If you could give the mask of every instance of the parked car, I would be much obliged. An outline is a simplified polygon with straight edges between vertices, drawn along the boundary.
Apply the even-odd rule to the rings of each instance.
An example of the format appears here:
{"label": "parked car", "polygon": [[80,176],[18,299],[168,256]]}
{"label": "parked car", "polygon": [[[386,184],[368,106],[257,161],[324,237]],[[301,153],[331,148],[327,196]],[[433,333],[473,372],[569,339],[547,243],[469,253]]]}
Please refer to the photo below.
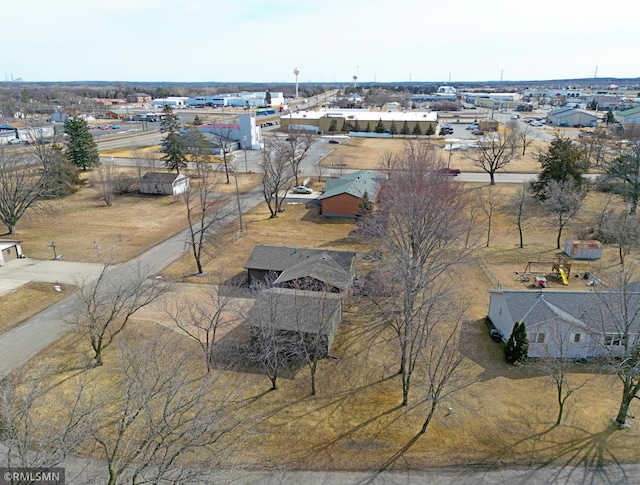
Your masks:
{"label": "parked car", "polygon": [[512,120],[516,120],[519,119],[519,115],[512,115],[511,118]]}
{"label": "parked car", "polygon": [[120,125],[114,125],[113,124],[112,129],[120,129]]}
{"label": "parked car", "polygon": [[468,126],[467,125],[466,130],[473,130],[478,129],[478,125],[476,124],[472,124]]}
{"label": "parked car", "polygon": [[22,142],[22,140],[15,138],[8,141],[8,144],[13,145],[21,144]]}
{"label": "parked car", "polygon": [[339,144],[339,141],[337,140],[332,139],[327,142],[330,144]]}
{"label": "parked car", "polygon": [[584,128],[585,126],[585,125],[578,123],[579,124],[574,124],[573,127],[576,128]]}
{"label": "parked car", "polygon": [[499,331],[495,328],[491,328],[489,334],[491,339],[499,343],[503,341],[502,336]]}
{"label": "parked car", "polygon": [[478,129],[476,129],[472,131],[472,133],[473,135],[480,136],[484,135],[484,132]]}
{"label": "parked car", "polygon": [[313,190],[305,186],[295,186],[294,188],[293,186],[292,192],[296,194],[312,194],[313,192]]}
{"label": "parked car", "polygon": [[457,176],[461,174],[461,170],[456,168],[451,168],[443,167],[438,170],[438,172],[442,173],[449,176]]}

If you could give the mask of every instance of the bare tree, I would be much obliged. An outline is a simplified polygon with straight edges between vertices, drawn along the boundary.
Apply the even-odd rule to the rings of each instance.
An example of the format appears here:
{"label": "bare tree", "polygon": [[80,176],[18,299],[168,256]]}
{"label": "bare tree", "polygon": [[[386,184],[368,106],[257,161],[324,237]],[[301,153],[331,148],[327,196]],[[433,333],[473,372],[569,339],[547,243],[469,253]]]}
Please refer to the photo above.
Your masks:
{"label": "bare tree", "polygon": [[519,145],[522,147],[522,151],[521,156],[524,156],[526,153],[526,149],[534,142],[535,131],[530,125],[521,123],[517,120],[510,120],[507,124],[508,129],[512,131],[517,137]]}
{"label": "bare tree", "polygon": [[315,174],[316,174],[318,182],[320,182],[325,175],[327,170],[327,168],[324,159],[319,159],[314,165]]}
{"label": "bare tree", "polygon": [[9,234],[16,234],[16,224],[28,210],[36,208],[46,191],[46,185],[43,171],[27,157],[18,152],[0,147],[0,221],[8,227]]}
{"label": "bare tree", "polygon": [[220,184],[219,174],[212,170],[206,169],[202,171],[200,180],[189,187],[182,195],[187,210],[188,230],[189,237],[187,243],[190,248],[196,264],[198,274],[204,274],[202,259],[203,254],[208,238],[219,223],[229,215],[228,210],[224,204],[224,198],[217,190]]}
{"label": "bare tree", "polygon": [[476,195],[474,203],[477,204],[480,209],[484,214],[486,219],[487,227],[486,247],[489,247],[494,214],[502,209],[503,205],[502,198],[503,200],[503,195],[500,189],[490,185],[476,190]]}
{"label": "bare tree", "polygon": [[[59,465],[85,441],[89,428],[91,412],[90,401],[91,390],[89,378],[85,373],[70,379],[74,382],[71,392],[64,392],[58,387],[51,388],[52,369],[36,367],[37,374],[27,374],[24,369],[0,381],[0,435],[4,449],[0,449],[0,459],[7,467],[54,467]],[[61,403],[54,409],[50,407],[50,402]]]}
{"label": "bare tree", "polygon": [[613,140],[605,128],[595,128],[591,134],[584,135],[578,139],[577,144],[581,149],[586,162],[591,166],[598,167],[609,162],[612,153],[616,153],[612,150]]}
{"label": "bare tree", "polygon": [[102,198],[107,206],[111,206],[114,193],[115,180],[117,176],[117,169],[113,163],[106,163],[100,162],[97,166],[94,173],[93,180],[98,187]]}
{"label": "bare tree", "polygon": [[134,268],[124,276],[111,275],[108,271],[111,263],[105,263],[99,277],[94,281],[84,279],[77,282],[79,289],[77,295],[76,308],[70,314],[68,323],[75,325],[80,334],[89,340],[94,353],[95,365],[99,366],[103,364],[103,351],[112,344],[116,336],[123,331],[133,315],[142,308],[149,305],[159,299],[170,287],[159,278],[150,278],[150,272],[139,266]]}
{"label": "bare tree", "polygon": [[535,207],[534,200],[530,193],[528,183],[523,183],[517,188],[515,193],[508,199],[502,208],[502,212],[517,226],[519,237],[519,247],[523,249],[523,234],[524,230],[528,224],[529,219],[533,216]]}
{"label": "bare tree", "polygon": [[545,199],[543,206],[546,213],[553,217],[553,221],[550,224],[558,230],[556,250],[561,248],[561,239],[563,230],[575,217],[581,208],[586,195],[584,191],[575,188],[575,185],[572,180],[561,182],[552,179],[547,185],[545,192]]}
{"label": "bare tree", "polygon": [[634,399],[638,399],[640,394],[640,354],[638,350],[640,346],[640,293],[634,280],[635,269],[629,266],[625,266],[617,273],[618,279],[615,289],[607,290],[596,288],[598,297],[594,303],[585,313],[585,317],[595,330],[594,340],[602,345],[601,350],[602,355],[608,359],[606,367],[622,383],[622,393],[618,410],[614,423],[621,428],[630,427],[627,419],[630,415],[629,409]]}
{"label": "bare tree", "polygon": [[132,151],[132,157],[138,174],[138,178],[142,179],[143,175],[143,171],[147,170],[151,171],[155,171],[157,166],[159,166],[159,161],[154,157],[153,153],[137,148]]}
{"label": "bare tree", "polygon": [[609,161],[604,161],[601,165],[606,178],[613,183],[616,188],[618,193],[621,193],[630,204],[630,213],[635,214],[637,210],[638,202],[640,199],[640,142],[636,140],[629,144],[627,148],[621,151],[621,155]]}
{"label": "bare tree", "polygon": [[314,135],[312,131],[308,130],[297,130],[290,127],[288,132],[288,136],[284,139],[281,137],[275,138],[272,143],[272,149],[275,150],[279,158],[286,159],[291,167],[291,172],[295,180],[295,185],[299,185],[300,165],[306,155],[314,142]]}
{"label": "bare tree", "polygon": [[452,182],[436,168],[442,165],[431,146],[410,140],[406,145],[405,154],[394,177],[380,190],[378,208],[374,219],[367,228],[371,235],[378,238],[387,254],[386,272],[389,276],[380,284],[388,285],[388,290],[374,291],[370,295],[382,323],[393,330],[398,339],[400,358],[399,373],[402,377],[402,405],[408,405],[412,376],[424,348],[424,338],[437,320],[436,314],[446,289],[440,281],[442,275],[458,261],[464,251],[462,247],[465,231],[465,210],[467,199],[460,185]]}
{"label": "bare tree", "polygon": [[271,218],[276,218],[278,213],[282,210],[281,205],[284,198],[282,192],[286,192],[290,186],[293,175],[290,162],[282,153],[273,147],[272,143],[267,143],[262,153],[262,160],[261,164],[263,195],[270,211]]}
{"label": "bare tree", "polygon": [[216,349],[216,339],[218,331],[225,330],[233,320],[230,315],[232,298],[216,285],[211,285],[202,291],[202,296],[195,298],[175,299],[166,307],[166,312],[175,325],[198,344],[202,350],[208,373],[211,371]]}
{"label": "bare tree", "polygon": [[640,242],[640,223],[635,214],[631,214],[627,211],[609,213],[604,217],[601,234],[605,242],[618,245],[619,263],[624,266],[626,255],[627,257],[633,248],[637,248]]}
{"label": "bare tree", "polygon": [[[100,411],[92,422],[91,435],[101,453],[109,474],[108,485],[114,485],[126,477],[133,483],[187,483],[198,479],[203,481],[202,470],[218,466],[239,446],[224,438],[242,422],[226,412],[236,398],[210,376],[194,376],[186,353],[177,349],[172,340],[146,336],[123,340],[119,344],[119,355],[115,365],[117,373],[108,393],[102,394]],[[145,345],[135,344],[136,339],[145,340]]]}
{"label": "bare tree", "polygon": [[471,153],[470,157],[474,162],[475,165],[490,175],[490,185],[495,185],[495,173],[509,164],[515,158],[519,155],[519,141],[516,133],[507,128],[504,133],[495,132],[488,135],[480,140],[476,149]]}
{"label": "bare tree", "polygon": [[378,166],[378,171],[382,172],[386,177],[387,179],[391,179],[393,174],[400,162],[399,159],[399,155],[395,153],[390,151],[386,151],[380,156]]}
{"label": "bare tree", "polygon": [[[440,404],[455,393],[474,384],[477,380],[473,366],[463,353],[463,346],[460,336],[460,328],[462,323],[463,311],[458,310],[446,304],[443,313],[441,309],[441,318],[436,319],[425,334],[420,359],[425,368],[425,382],[422,386],[424,393],[423,401],[428,404],[428,411],[420,431],[421,435],[425,433],[434,416],[438,406]],[[448,321],[453,318],[453,322]]]}

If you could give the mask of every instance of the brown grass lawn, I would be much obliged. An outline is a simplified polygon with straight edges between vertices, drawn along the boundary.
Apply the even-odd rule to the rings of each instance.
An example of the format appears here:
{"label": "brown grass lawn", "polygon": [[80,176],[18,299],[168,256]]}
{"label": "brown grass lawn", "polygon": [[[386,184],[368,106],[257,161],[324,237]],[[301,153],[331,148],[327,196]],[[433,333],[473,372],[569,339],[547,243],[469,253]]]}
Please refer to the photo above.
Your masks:
{"label": "brown grass lawn", "polygon": [[[402,152],[405,142],[403,138],[362,138],[354,137],[339,145],[334,145],[334,149],[325,159],[326,166],[330,167],[334,164],[345,163],[347,169],[376,169],[379,165],[381,155],[386,152],[398,153]],[[540,150],[544,150],[549,145],[545,142],[535,141],[526,149],[526,154],[515,159],[503,171],[518,173],[534,173],[539,171],[539,165],[536,160],[536,153]],[[451,157],[451,166],[460,169],[464,172],[482,172],[469,157],[467,152],[463,150],[453,150]],[[439,149],[445,146],[444,138],[433,138],[430,142]],[[447,150],[438,150],[443,162],[447,164],[449,155]]]}
{"label": "brown grass lawn", "polygon": [[[420,401],[425,392],[418,373],[413,381],[411,407],[400,409],[401,387],[397,374],[396,342],[389,331],[374,337],[365,301],[351,296],[345,304],[343,321],[331,353],[337,358],[321,361],[317,375],[318,396],[309,395],[309,369],[301,368],[293,379],[280,378],[278,391],[268,392],[270,384],[266,375],[215,369],[211,392],[230,387],[241,392],[246,401],[233,412],[242,412],[254,417],[241,432],[245,440],[243,451],[235,454],[239,467],[328,470],[420,469],[440,466],[487,467],[552,464],[581,467],[616,462],[632,462],[640,459],[640,426],[624,431],[613,431],[609,424],[616,411],[620,390],[616,380],[596,373],[592,365],[576,365],[569,378],[572,383],[589,382],[568,401],[563,425],[554,429],[556,402],[553,388],[533,366],[512,367],[504,362],[500,346],[490,341],[484,321],[488,300],[487,289],[493,286],[489,275],[476,264],[461,264],[447,274],[460,290],[458,301],[468,309],[460,338],[471,347],[464,350],[470,374],[478,382],[441,403],[426,435],[416,438],[427,409]],[[48,217],[31,217],[29,222],[19,226],[26,253],[36,254],[36,246],[42,245],[41,255],[49,256],[43,242],[53,238],[65,253],[81,260],[94,260],[93,241],[122,250],[123,258],[136,254],[184,226],[181,206],[170,198],[124,197],[107,209],[87,187]],[[234,224],[211,242],[204,265],[211,278],[186,277],[195,268],[190,255],[185,255],[161,272],[168,279],[198,284],[180,286],[175,295],[197,295],[203,284],[224,282],[243,273],[242,268],[255,243],[352,250],[361,253],[371,250],[370,244],[351,235],[355,226],[349,221],[322,219],[315,205],[290,205],[274,220],[263,203],[244,216],[245,231],[239,234]],[[529,261],[548,260],[559,254],[555,247],[555,234],[542,219],[532,221],[526,232],[524,249],[518,248],[515,228],[501,216],[496,216],[491,244],[477,249],[474,255],[486,261],[490,272],[504,287],[523,287],[515,279]],[[55,378],[64,390],[75,381],[67,378],[89,361],[87,343],[71,333],[48,348],[39,359],[61,370]],[[178,332],[163,332],[169,325],[160,306],[140,313],[130,328],[150,334],[165,334],[180,348],[192,349],[194,374],[204,370],[197,346]],[[354,139],[336,148],[331,157],[344,150],[351,168],[365,168],[365,162],[380,156],[367,140]],[[592,225],[593,213],[602,202],[603,194],[591,193],[580,218],[567,227],[562,240],[578,238]],[[616,248],[607,247],[601,261],[576,263],[574,272],[588,269],[607,280],[616,268]],[[108,348],[102,368],[87,370],[106,391],[113,378],[110,372],[117,353]],[[357,269],[361,276],[376,265],[358,260]],[[245,336],[240,318],[228,338]],[[401,149],[402,142],[384,139],[387,149]],[[479,220],[477,237],[484,241],[485,221]],[[583,288],[583,279],[571,279],[570,288]],[[505,200],[515,187],[499,186]],[[56,402],[49,403],[55,413]]]}
{"label": "brown grass lawn", "polygon": [[[183,202],[171,196],[150,196],[137,193],[114,197],[112,206],[108,207],[101,198],[98,189],[90,181],[75,194],[53,202],[44,211],[28,213],[18,224],[18,236],[22,241],[22,248],[27,256],[38,259],[51,258],[51,250],[45,245],[50,241],[55,241],[59,253],[64,255],[65,260],[76,261],[99,262],[112,256],[118,262],[129,260],[187,227],[186,212]],[[238,174],[239,192],[244,193],[259,183],[259,176],[255,174]],[[218,191],[227,195],[235,194],[235,186],[232,179],[230,184],[221,184]],[[133,169],[120,169],[133,174]],[[89,181],[90,173],[83,177]],[[95,246],[100,246],[99,253]]]}
{"label": "brown grass lawn", "polygon": [[70,295],[76,289],[71,285],[60,285],[61,291],[55,291],[53,283],[31,282],[11,292],[4,294],[0,297],[0,334],[5,332],[18,325],[18,324]]}

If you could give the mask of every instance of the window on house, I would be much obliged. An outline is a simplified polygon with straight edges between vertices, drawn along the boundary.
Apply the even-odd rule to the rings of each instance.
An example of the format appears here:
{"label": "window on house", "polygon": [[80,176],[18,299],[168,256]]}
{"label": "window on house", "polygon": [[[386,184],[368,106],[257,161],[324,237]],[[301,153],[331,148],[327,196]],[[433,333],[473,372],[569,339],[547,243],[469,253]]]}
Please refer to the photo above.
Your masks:
{"label": "window on house", "polygon": [[574,343],[579,343],[580,341],[581,334],[575,334],[574,337]]}
{"label": "window on house", "polygon": [[624,336],[617,334],[606,334],[604,344],[608,346],[618,346],[625,345],[626,343],[626,339]]}
{"label": "window on house", "polygon": [[536,342],[536,338],[537,334],[535,333],[531,333],[527,335],[530,343],[534,343]]}
{"label": "window on house", "polygon": [[537,343],[544,343],[545,341],[545,333],[538,333],[537,336]]}

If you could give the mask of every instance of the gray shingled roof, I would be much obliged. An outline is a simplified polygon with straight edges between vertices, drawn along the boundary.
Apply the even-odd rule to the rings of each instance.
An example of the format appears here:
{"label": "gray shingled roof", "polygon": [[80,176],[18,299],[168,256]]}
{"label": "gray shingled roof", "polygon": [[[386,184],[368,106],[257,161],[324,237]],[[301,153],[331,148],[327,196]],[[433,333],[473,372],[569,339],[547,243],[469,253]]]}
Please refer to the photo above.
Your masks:
{"label": "gray shingled roof", "polygon": [[315,257],[324,253],[328,256],[344,270],[349,273],[356,253],[348,251],[324,250],[320,249],[300,248],[260,245],[256,245],[244,266],[245,269],[251,269],[282,272],[305,261],[309,261],[315,264]]}
{"label": "gray shingled roof", "polygon": [[370,200],[374,200],[377,194],[379,185],[376,180],[377,176],[375,173],[364,170],[359,171],[347,174],[337,179],[328,179],[325,184],[324,192],[319,198],[320,200],[346,193],[361,199],[366,191]]}
{"label": "gray shingled roof", "polygon": [[[604,329],[601,325],[605,324],[604,331],[616,332],[615,323],[606,317],[603,323],[599,317],[598,310],[603,304],[603,299],[608,299],[611,307],[619,306],[620,295],[615,291],[602,292],[588,291],[544,291],[500,290],[504,295],[510,314],[515,321],[524,321],[528,327],[546,321],[557,318],[588,328],[597,325],[596,331]],[[640,293],[633,293],[635,286],[629,286],[626,294],[633,294],[629,301],[629,308],[640,304]]]}
{"label": "gray shingled roof", "polygon": [[255,327],[261,326],[261,322],[268,324],[276,324],[278,330],[291,331],[301,331],[309,333],[318,333],[328,335],[334,330],[329,323],[333,321],[333,316],[341,308],[341,296],[337,294],[312,291],[285,289],[280,288],[271,288],[260,292],[254,305],[251,309],[248,316],[248,325]]}
{"label": "gray shingled roof", "polygon": [[284,270],[274,282],[276,284],[292,281],[306,277],[310,277],[339,289],[344,290],[350,286],[352,279],[349,268],[345,268],[335,261],[327,251],[323,251],[308,258]]}
{"label": "gray shingled roof", "polygon": [[560,118],[572,115],[577,113],[589,116],[597,120],[597,117],[586,112],[573,108],[560,108],[558,109],[549,111],[547,116],[554,116]]}
{"label": "gray shingled roof", "polygon": [[147,172],[142,178],[142,180],[151,182],[156,183],[173,183],[181,174],[174,173],[154,172]]}

